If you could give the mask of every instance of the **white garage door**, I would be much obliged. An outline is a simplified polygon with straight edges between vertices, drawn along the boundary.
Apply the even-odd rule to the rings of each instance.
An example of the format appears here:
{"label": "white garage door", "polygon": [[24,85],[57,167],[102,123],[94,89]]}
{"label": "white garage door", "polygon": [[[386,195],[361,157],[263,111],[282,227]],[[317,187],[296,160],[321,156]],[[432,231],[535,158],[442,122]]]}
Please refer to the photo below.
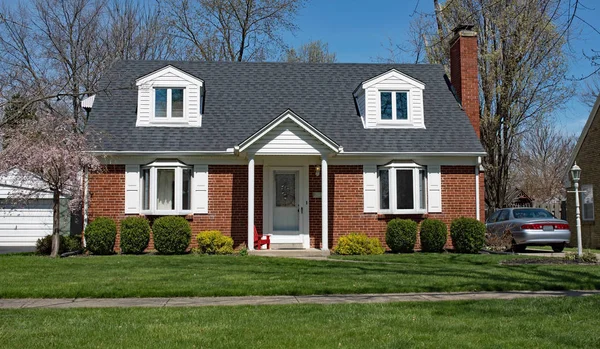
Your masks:
{"label": "white garage door", "polygon": [[43,199],[31,200],[25,205],[16,205],[8,203],[5,199],[0,199],[0,246],[35,246],[38,239],[52,233],[52,199]]}

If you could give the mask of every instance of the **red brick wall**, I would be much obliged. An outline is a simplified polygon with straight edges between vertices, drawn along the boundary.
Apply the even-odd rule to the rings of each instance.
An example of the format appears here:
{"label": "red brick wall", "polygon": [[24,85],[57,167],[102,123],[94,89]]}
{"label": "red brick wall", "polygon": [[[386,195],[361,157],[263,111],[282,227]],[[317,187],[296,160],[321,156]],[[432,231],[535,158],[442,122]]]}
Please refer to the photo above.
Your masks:
{"label": "red brick wall", "polygon": [[[125,165],[107,165],[99,173],[90,173],[88,179],[88,187],[90,198],[88,213],[90,223],[95,217],[107,217],[117,221],[117,228],[119,231],[119,223],[125,216],[124,212],[125,208]],[[116,246],[118,249],[120,238],[117,233]]]}
{"label": "red brick wall", "polygon": [[[359,165],[338,165],[329,167],[329,240],[330,248],[335,246],[340,236],[353,232],[363,232],[384,242],[387,222],[397,217],[414,219],[418,222],[428,217],[440,219],[449,225],[452,219],[460,216],[475,217],[475,170],[473,166],[442,166],[442,203],[443,213],[413,216],[379,215],[375,213],[363,213],[363,167]],[[218,230],[233,238],[236,246],[247,240],[247,165],[210,165],[209,170],[209,214],[196,214],[190,219],[193,235],[191,248],[196,246],[195,234],[204,230]],[[109,165],[103,172],[90,175],[89,186],[91,197],[89,212],[90,221],[99,216],[111,217],[118,222],[125,217],[124,211],[125,165]],[[312,193],[321,191],[321,177],[315,176],[315,166],[310,166],[309,173],[310,221],[309,234],[312,247],[321,248],[321,198],[313,198]],[[255,166],[255,224],[258,230],[262,231],[262,174],[263,170],[262,166]],[[153,249],[152,240],[148,248]],[[483,186],[482,174],[480,186]],[[155,217],[147,217],[152,221]],[[117,235],[117,251],[119,238]],[[483,189],[480,194],[482,199]]]}
{"label": "red brick wall", "polygon": [[[428,217],[442,220],[449,226],[450,222],[455,218],[462,216],[476,218],[475,197],[475,168],[471,166],[442,166],[442,213],[423,215],[381,215],[374,213],[364,213],[363,194],[363,167],[359,165],[345,166],[329,166],[329,234],[330,248],[336,246],[340,236],[353,232],[362,232],[371,237],[377,237],[385,244],[385,232],[387,224],[393,218],[408,218],[419,222]],[[314,165],[309,168],[309,184],[311,196],[310,203],[310,232],[311,246],[321,248],[321,199],[312,198],[312,192],[321,192],[321,178],[315,176]],[[483,190],[479,193],[483,197]],[[418,242],[416,247],[420,248]]]}
{"label": "red brick wall", "polygon": [[479,138],[480,135],[479,93],[478,76],[478,49],[477,36],[464,36],[458,35],[450,48],[451,82],[455,88],[462,105],[474,128]]}
{"label": "red brick wall", "polygon": [[[210,165],[209,170],[209,214],[195,214],[192,219],[188,216],[192,229],[192,248],[197,246],[196,236],[200,231],[209,230],[220,230],[225,235],[233,237],[235,246],[247,241],[247,165]],[[90,221],[97,217],[108,217],[115,220],[119,229],[119,222],[126,216],[124,212],[125,182],[125,165],[109,165],[101,172],[89,175],[89,188],[91,195],[89,214]],[[262,166],[255,166],[255,224],[259,232],[262,230]],[[118,232],[115,250],[119,250],[120,236]],[[153,242],[151,238],[149,249],[153,249]],[[152,222],[156,217],[146,217]]]}

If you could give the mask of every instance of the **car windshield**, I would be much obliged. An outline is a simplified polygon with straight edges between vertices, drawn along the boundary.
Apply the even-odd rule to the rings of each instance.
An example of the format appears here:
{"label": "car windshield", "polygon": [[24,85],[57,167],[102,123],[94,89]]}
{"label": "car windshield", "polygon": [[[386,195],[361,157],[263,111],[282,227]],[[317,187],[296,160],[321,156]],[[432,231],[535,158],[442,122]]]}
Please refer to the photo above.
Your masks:
{"label": "car windshield", "polygon": [[513,214],[516,219],[531,218],[554,218],[554,216],[548,211],[544,209],[513,209]]}

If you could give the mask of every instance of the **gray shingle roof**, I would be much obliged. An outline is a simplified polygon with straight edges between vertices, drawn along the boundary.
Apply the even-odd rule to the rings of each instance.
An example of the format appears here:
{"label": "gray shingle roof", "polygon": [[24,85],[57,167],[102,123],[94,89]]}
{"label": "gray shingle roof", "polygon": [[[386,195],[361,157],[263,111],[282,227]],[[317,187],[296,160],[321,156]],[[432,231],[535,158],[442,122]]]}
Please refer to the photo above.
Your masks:
{"label": "gray shingle roof", "polygon": [[[222,151],[236,146],[289,108],[294,112],[344,148],[344,152],[483,152],[482,147],[466,115],[454,98],[444,79],[444,68],[439,65],[369,64],[244,63],[159,61],[123,61],[115,64],[105,79],[106,92],[97,95],[89,122],[90,129],[101,134],[100,149],[104,151]],[[135,86],[136,79],[161,68],[168,64],[200,78],[205,82],[206,94],[202,127],[136,127],[137,90]],[[364,129],[356,109],[352,93],[359,84],[392,68],[396,69],[426,84],[424,93],[425,129]]]}

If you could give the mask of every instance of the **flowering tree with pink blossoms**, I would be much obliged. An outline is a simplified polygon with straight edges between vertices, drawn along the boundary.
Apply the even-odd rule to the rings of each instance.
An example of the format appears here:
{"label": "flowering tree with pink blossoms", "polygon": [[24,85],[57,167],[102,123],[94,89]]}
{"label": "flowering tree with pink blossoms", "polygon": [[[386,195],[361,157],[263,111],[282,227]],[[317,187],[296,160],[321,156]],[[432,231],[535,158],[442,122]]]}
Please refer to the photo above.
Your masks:
{"label": "flowering tree with pink blossoms", "polygon": [[[70,208],[74,209],[81,203],[82,183],[82,174],[84,170],[95,171],[99,170],[101,166],[99,160],[89,152],[89,143],[85,136],[78,132],[70,119],[48,112],[38,115],[37,120],[25,120],[15,126],[3,130],[4,147],[0,153],[0,168],[2,172],[18,169],[20,174],[15,181],[27,182],[29,189],[18,193],[16,199],[27,199],[35,196],[42,192],[51,192],[53,199],[53,235],[51,256],[56,257],[59,251],[60,213],[60,197],[71,197]],[[31,187],[31,183],[36,183],[37,187]]]}

